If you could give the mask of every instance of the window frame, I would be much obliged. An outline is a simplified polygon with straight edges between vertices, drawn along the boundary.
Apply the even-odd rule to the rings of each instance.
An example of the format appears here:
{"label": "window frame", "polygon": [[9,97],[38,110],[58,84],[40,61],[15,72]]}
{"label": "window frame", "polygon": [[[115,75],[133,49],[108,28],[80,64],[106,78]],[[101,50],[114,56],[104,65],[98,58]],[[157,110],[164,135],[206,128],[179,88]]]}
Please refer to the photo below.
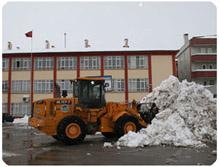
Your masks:
{"label": "window frame", "polygon": [[73,91],[73,85],[72,85],[70,80],[66,80],[62,79],[64,80],[57,80],[57,84],[61,87],[60,88],[61,93],[63,90],[67,90],[68,93],[72,93]]}
{"label": "window frame", "polygon": [[149,83],[147,78],[130,78],[132,79],[128,79],[128,91],[131,92],[135,93],[136,92],[148,92],[149,90]]}
{"label": "window frame", "polygon": [[52,93],[53,91],[53,80],[35,80],[34,83],[34,93],[39,94]]}
{"label": "window frame", "polygon": [[100,56],[81,56],[80,59],[80,70],[99,70],[100,68]]}
{"label": "window frame", "polygon": [[3,80],[2,83],[2,91],[3,93],[7,93],[8,91],[8,80]]}
{"label": "window frame", "polygon": [[124,92],[125,87],[124,83],[125,85],[124,80],[125,79],[112,79],[112,91],[115,92]]}
{"label": "window frame", "polygon": [[[29,58],[13,58],[12,61],[12,70],[15,71],[29,71],[31,68],[31,59]],[[18,66],[19,63],[19,68]]]}
{"label": "window frame", "polygon": [[148,56],[146,55],[129,55],[128,58],[128,69],[148,69]]}
{"label": "window frame", "polygon": [[2,70],[4,71],[8,71],[9,65],[9,59],[7,58],[2,58]]}
{"label": "window frame", "polygon": [[19,93],[23,94],[26,93],[30,93],[30,81],[28,80],[12,80],[12,84],[11,89],[12,93],[16,93],[14,94]]}
{"label": "window frame", "polygon": [[122,69],[124,69],[124,56],[123,56],[117,55],[119,56],[104,56],[104,69],[107,70]]}
{"label": "window frame", "polygon": [[30,110],[31,106],[30,103],[11,103],[11,112],[13,116],[19,116],[30,115],[31,113],[31,108]]}
{"label": "window frame", "polygon": [[215,85],[215,80],[209,80],[209,85]]}
{"label": "window frame", "polygon": [[77,68],[77,58],[74,56],[70,57],[59,57],[57,63],[57,69],[60,70],[73,70]]}
{"label": "window frame", "polygon": [[8,113],[8,103],[2,103],[2,113]]}
{"label": "window frame", "polygon": [[50,57],[36,57],[34,61],[34,69],[36,70],[40,70],[38,71],[43,70],[52,70],[54,66],[54,58]]}
{"label": "window frame", "polygon": [[213,66],[213,64],[208,64],[208,69],[214,69]]}

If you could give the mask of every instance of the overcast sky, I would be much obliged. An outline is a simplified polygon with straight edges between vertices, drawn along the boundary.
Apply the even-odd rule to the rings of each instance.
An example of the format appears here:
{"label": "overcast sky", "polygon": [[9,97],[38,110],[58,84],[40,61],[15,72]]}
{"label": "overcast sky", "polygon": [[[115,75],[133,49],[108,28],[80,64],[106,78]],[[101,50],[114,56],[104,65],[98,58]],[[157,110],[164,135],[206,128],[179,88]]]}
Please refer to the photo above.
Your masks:
{"label": "overcast sky", "polygon": [[[33,51],[43,51],[45,47],[45,40],[49,40],[56,48],[51,50],[63,51],[64,50],[76,51],[87,50],[97,50],[101,51],[108,50],[166,50],[179,49],[183,44],[183,34],[188,32],[190,37],[195,36],[216,34],[216,8],[211,2],[9,2],[3,8],[3,50],[7,51],[7,41],[12,41],[13,45],[13,50],[17,52],[16,46],[20,46],[20,51],[30,52],[30,38],[26,38],[24,34],[33,29]],[[123,38],[129,38],[130,49],[123,49]],[[92,48],[84,49],[84,39],[89,39]],[[67,49],[64,48],[64,32],[67,32]]]}

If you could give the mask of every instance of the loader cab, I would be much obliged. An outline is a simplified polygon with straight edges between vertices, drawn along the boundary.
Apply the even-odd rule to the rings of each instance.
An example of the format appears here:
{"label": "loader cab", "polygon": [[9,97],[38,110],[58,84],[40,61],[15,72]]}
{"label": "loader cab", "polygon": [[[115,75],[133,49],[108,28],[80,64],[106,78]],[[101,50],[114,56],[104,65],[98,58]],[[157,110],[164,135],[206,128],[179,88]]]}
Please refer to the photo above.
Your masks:
{"label": "loader cab", "polygon": [[84,108],[101,108],[105,106],[106,104],[105,98],[104,83],[104,79],[98,78],[80,78],[76,80],[73,85],[74,89],[73,91],[74,97],[77,97],[79,102],[79,105]]}

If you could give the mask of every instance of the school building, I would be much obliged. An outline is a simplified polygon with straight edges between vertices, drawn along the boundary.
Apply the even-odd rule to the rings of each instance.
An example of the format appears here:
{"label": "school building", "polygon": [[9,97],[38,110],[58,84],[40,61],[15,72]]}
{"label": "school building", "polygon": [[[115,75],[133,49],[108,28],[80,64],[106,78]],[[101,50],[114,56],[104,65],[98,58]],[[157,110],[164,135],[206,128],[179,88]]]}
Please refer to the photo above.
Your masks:
{"label": "school building", "polygon": [[64,52],[45,52],[23,53],[3,53],[2,64],[3,73],[2,84],[2,109],[4,113],[9,113],[14,116],[22,116],[25,114],[30,114],[30,106],[31,102],[41,99],[56,97],[57,84],[61,91],[63,90],[68,90],[68,97],[71,97],[73,89],[70,81],[76,79],[77,77],[92,76],[108,76],[112,77],[112,91],[106,92],[106,100],[111,101],[129,103],[134,99],[139,100],[147,94],[154,88],[160,84],[162,80],[166,79],[170,75],[176,75],[175,57],[178,51],[176,50],[144,50],[140,51],[98,51]]}

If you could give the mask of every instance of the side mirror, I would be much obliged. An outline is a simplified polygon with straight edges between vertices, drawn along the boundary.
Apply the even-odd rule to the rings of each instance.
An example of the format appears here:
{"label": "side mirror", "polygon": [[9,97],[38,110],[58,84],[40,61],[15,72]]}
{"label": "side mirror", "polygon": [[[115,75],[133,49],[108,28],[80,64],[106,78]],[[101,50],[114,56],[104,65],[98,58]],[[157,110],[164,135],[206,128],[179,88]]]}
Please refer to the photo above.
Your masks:
{"label": "side mirror", "polygon": [[104,88],[109,87],[109,83],[105,83],[104,86]]}
{"label": "side mirror", "polygon": [[62,90],[62,95],[64,98],[68,96],[67,90]]}
{"label": "side mirror", "polygon": [[111,92],[112,90],[112,89],[109,83],[105,83],[104,86],[105,93],[106,92]]}

